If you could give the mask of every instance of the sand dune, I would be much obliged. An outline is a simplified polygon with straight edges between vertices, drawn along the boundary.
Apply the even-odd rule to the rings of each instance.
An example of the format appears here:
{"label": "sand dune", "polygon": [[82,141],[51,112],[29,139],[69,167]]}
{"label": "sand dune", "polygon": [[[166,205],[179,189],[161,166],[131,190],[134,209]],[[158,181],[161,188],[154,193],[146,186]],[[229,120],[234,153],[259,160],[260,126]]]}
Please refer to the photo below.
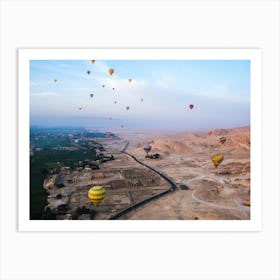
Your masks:
{"label": "sand dune", "polygon": [[[250,126],[230,129],[214,129],[210,135],[208,131],[190,132],[181,132],[165,134],[161,133],[150,135],[147,132],[146,137],[136,138],[129,134],[125,136],[129,140],[133,138],[127,150],[127,151],[143,161],[166,174],[179,184],[186,184],[191,189],[188,191],[178,190],[173,194],[161,200],[152,202],[136,211],[133,215],[125,218],[138,219],[143,219],[148,216],[154,219],[193,219],[250,219]],[[223,153],[224,159],[217,169],[210,160],[211,155],[216,152]],[[161,154],[159,159],[149,159],[145,158],[146,154],[143,148],[148,142],[152,147],[151,154],[157,153]],[[168,211],[162,212],[163,206],[168,207]],[[226,137],[224,143],[221,143],[220,137]]]}
{"label": "sand dune", "polygon": [[[224,129],[220,129],[214,130],[210,136],[207,132],[185,132],[177,133],[172,136],[161,138],[159,134],[155,139],[148,139],[144,142],[143,140],[139,142],[133,147],[138,153],[142,153],[144,145],[148,143],[153,147],[151,153],[161,153],[165,155],[170,154],[188,154],[191,152],[195,153],[208,150],[209,152],[218,150],[227,152],[226,151],[238,153],[247,153],[250,149],[250,130],[249,126],[244,128]],[[221,136],[227,138],[223,144],[220,141]]]}

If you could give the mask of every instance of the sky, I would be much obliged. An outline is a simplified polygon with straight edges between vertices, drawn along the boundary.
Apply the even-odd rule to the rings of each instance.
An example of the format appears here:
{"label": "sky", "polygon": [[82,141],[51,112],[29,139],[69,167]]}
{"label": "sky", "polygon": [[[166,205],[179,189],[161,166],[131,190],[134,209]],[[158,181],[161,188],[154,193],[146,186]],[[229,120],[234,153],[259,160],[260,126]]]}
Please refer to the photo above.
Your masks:
{"label": "sky", "polygon": [[[250,60],[97,60],[93,63],[89,60],[30,60],[30,125],[47,126],[79,126],[95,128],[159,129],[202,130],[237,127],[250,125]],[[108,70],[114,68],[114,72],[111,76]],[[193,108],[188,107],[193,103]]]}

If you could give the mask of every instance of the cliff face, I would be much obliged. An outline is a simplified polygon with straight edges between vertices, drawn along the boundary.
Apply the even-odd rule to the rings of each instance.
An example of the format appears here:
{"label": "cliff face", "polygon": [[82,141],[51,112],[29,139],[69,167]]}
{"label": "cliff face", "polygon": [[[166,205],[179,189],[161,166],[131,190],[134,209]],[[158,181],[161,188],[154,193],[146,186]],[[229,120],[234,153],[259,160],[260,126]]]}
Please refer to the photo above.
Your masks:
{"label": "cliff face", "polygon": [[[162,138],[160,137],[149,140],[149,142],[152,148],[150,153],[157,153],[165,155],[180,154],[187,154],[201,152],[210,153],[214,150],[229,151],[240,153],[250,153],[250,127],[248,126],[246,127],[237,128],[229,129],[219,129],[213,130],[211,134],[204,132],[196,132],[192,133],[190,132],[174,134],[174,135]],[[145,146],[146,142],[141,141],[135,146],[139,154],[144,153],[143,148]]]}

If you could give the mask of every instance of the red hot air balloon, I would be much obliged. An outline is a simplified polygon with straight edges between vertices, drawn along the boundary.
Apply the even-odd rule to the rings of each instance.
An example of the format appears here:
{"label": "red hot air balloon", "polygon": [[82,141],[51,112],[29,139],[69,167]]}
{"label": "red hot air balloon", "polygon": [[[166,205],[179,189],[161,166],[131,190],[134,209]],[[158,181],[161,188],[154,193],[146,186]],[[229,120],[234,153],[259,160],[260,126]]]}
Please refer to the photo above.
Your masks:
{"label": "red hot air balloon", "polygon": [[189,107],[191,109],[193,109],[194,105],[192,104],[190,104]]}

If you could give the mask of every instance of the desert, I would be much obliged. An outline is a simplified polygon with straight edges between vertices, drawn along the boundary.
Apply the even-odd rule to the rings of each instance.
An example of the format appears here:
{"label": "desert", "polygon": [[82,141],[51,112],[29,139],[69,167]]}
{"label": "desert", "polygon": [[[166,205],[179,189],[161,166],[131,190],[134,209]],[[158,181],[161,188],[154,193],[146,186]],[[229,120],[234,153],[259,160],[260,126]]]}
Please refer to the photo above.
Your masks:
{"label": "desert", "polygon": [[[143,135],[144,134],[127,132],[124,136],[131,141],[126,152],[133,154],[140,160],[168,175],[178,186],[183,185],[187,186],[189,190],[182,190],[179,188],[175,191],[157,200],[152,201],[144,206],[137,209],[134,213],[130,213],[123,218],[128,219],[164,219],[187,220],[191,219],[214,220],[245,220],[250,219],[250,126],[230,129],[216,129],[211,131],[197,132],[180,132],[176,133],[160,132],[146,132],[146,140]],[[150,159],[145,157],[145,153],[142,147],[148,142],[152,147],[151,153],[160,153],[160,159]],[[217,152],[224,154],[224,160],[216,169],[210,159],[210,155]],[[225,137],[226,141],[223,143],[219,142],[221,137]]]}
{"label": "desert", "polygon": [[[77,149],[78,157],[84,154],[85,159],[80,161],[56,163],[55,171],[49,170],[49,174],[44,181],[44,188],[48,194],[43,219],[50,219],[109,220],[113,219],[138,220],[246,220],[250,219],[250,126],[231,129],[217,129],[210,131],[198,131],[194,132],[151,130],[123,130],[107,133],[101,137],[88,138],[82,135],[79,140],[70,138],[69,142],[76,145],[71,148],[63,148],[63,153],[74,153],[73,148]],[[93,186],[101,186],[106,194],[97,205],[88,197],[88,193]],[[218,163],[212,160],[211,156],[218,153],[220,158]]]}

